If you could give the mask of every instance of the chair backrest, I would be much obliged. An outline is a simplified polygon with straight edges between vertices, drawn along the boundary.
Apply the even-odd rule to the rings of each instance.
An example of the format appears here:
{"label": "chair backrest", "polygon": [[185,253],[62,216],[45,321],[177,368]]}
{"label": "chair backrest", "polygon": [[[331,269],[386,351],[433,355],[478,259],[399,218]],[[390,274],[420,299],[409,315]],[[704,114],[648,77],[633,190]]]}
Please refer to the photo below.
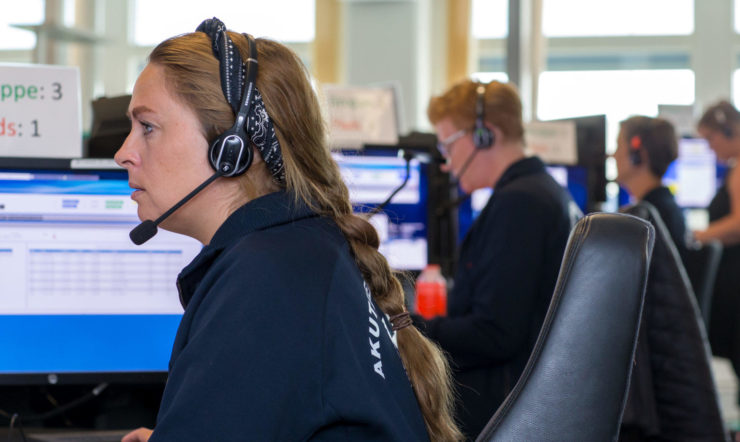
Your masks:
{"label": "chair backrest", "polygon": [[531,356],[517,384],[478,437],[478,441],[511,441],[515,440],[558,441],[598,441],[616,440],[624,406],[642,308],[648,268],[654,240],[654,230],[650,224],[633,216],[618,214],[591,214],[580,220],[572,232],[566,248],[559,276],[549,309]]}
{"label": "chair backrest", "polygon": [[723,247],[721,241],[714,240],[709,242],[688,248],[684,253],[684,262],[687,273],[692,285],[705,326],[708,326],[710,318],[712,300],[717,273],[722,254]]}
{"label": "chair backrest", "polygon": [[726,437],[711,367],[711,356],[706,332],[691,284],[670,234],[656,209],[649,203],[641,202],[623,210],[651,223],[655,229],[655,244],[649,270],[644,311],[629,396],[624,417],[624,424],[640,429],[646,437],[655,437],[662,440],[721,441]]}

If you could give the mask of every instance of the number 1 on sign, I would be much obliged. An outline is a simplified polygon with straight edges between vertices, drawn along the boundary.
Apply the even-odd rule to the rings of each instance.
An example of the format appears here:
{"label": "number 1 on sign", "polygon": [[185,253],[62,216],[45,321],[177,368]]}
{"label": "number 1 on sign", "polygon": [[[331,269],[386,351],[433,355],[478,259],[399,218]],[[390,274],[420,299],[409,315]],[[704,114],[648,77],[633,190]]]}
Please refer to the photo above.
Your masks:
{"label": "number 1 on sign", "polygon": [[40,135],[38,129],[38,121],[36,120],[32,120],[31,123],[33,126],[33,131],[32,136],[35,137],[39,137]]}

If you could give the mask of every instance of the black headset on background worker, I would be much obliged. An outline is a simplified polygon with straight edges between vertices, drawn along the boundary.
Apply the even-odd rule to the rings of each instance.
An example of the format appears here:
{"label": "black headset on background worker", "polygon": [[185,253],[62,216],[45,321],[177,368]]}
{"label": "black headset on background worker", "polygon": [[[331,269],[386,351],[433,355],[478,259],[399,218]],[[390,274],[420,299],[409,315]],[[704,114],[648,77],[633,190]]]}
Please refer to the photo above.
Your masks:
{"label": "black headset on background worker", "polygon": [[495,143],[495,134],[487,127],[485,119],[485,98],[486,84],[482,83],[478,83],[476,87],[476,104],[475,111],[476,115],[474,125],[472,131],[473,143],[475,148],[468,156],[463,165],[460,169],[457,175],[455,185],[459,182],[461,178],[466,171],[474,158],[480,151],[491,148]]}
{"label": "black headset on background worker", "polygon": [[716,106],[713,112],[714,118],[719,127],[720,132],[727,138],[732,138],[734,133],[732,125],[730,123],[725,110],[720,106]]}
{"label": "black headset on background worker", "polygon": [[479,83],[476,87],[476,117],[474,127],[472,132],[474,145],[476,149],[486,149],[491,147],[495,142],[495,134],[485,125],[485,97],[486,85],[483,83]]}
{"label": "black headset on background worker", "polygon": [[654,120],[645,118],[638,124],[633,129],[628,135],[628,145],[630,162],[636,166],[644,163],[644,156],[647,155],[646,148],[646,144],[652,146],[654,142],[651,134],[654,127]]}
{"label": "black headset on background worker", "polygon": [[640,134],[635,134],[630,137],[629,142],[629,154],[630,160],[633,165],[638,165],[642,164],[643,160],[642,156],[643,146],[643,138]]}

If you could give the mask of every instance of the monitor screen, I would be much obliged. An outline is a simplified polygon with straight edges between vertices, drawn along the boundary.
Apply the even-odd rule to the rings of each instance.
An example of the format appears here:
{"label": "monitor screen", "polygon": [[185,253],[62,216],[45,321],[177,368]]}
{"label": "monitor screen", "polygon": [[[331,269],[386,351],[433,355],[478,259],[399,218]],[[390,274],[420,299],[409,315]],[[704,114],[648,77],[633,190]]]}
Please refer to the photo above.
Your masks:
{"label": "monitor screen", "polygon": [[[547,172],[562,186],[567,189],[582,212],[587,213],[588,194],[587,168],[582,166],[547,165],[546,168]],[[491,188],[474,190],[469,199],[460,206],[458,213],[458,222],[460,229],[459,239],[462,240],[475,219],[484,208],[493,192]]]}
{"label": "monitor screen", "polygon": [[[606,115],[593,115],[563,119],[558,121],[573,121],[576,126],[576,139],[578,154],[577,164],[583,171],[587,179],[585,187],[588,198],[583,212],[588,213],[600,209],[600,203],[606,201],[606,187],[607,183],[606,174]],[[578,196],[573,195],[579,205]]]}
{"label": "monitor screen", "polygon": [[130,377],[140,379],[147,373],[164,378],[175,333],[182,313],[175,282],[179,272],[201,249],[200,243],[187,237],[162,230],[144,246],[134,246],[127,235],[138,223],[136,204],[131,200],[127,174],[123,169],[73,167],[75,161],[49,162],[42,168],[38,161],[12,160],[0,161],[0,272],[3,285],[0,309],[0,383],[95,382]]}
{"label": "monitor screen", "polygon": [[[408,182],[382,211],[370,217],[369,222],[377,229],[381,242],[379,250],[387,259],[391,268],[398,270],[422,270],[428,262],[427,237],[427,211],[426,178],[421,164],[413,158],[410,162]],[[399,187],[406,177],[406,160],[393,155],[390,151],[383,154],[377,153],[338,152],[334,154],[349,192],[355,213],[367,213],[383,202]]]}
{"label": "monitor screen", "polygon": [[706,140],[701,138],[685,138],[678,141],[678,158],[670,165],[663,178],[663,182],[673,193],[679,206],[685,208],[707,208],[721,182],[725,170],[724,166],[718,166],[715,154],[710,148]]}

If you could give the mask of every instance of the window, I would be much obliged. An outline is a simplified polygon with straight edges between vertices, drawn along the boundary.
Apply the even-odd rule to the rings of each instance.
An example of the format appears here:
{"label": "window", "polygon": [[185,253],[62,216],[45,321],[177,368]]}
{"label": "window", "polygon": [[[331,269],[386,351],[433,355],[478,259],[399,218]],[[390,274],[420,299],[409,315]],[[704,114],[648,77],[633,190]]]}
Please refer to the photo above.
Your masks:
{"label": "window", "polygon": [[25,0],[21,2],[14,2],[13,6],[6,5],[0,17],[0,50],[26,50],[33,49],[36,44],[36,36],[33,32],[12,27],[11,24],[41,24],[44,20],[44,0]]}
{"label": "window", "polygon": [[62,19],[65,26],[70,27],[74,27],[76,23],[76,4],[75,0],[64,0],[63,9],[62,15],[63,15]]}
{"label": "window", "polygon": [[548,37],[610,36],[647,35],[688,35],[694,32],[694,0],[620,0],[616,1],[572,0],[543,0],[543,34]]}
{"label": "window", "polygon": [[508,82],[508,76],[506,72],[476,72],[471,74],[471,78],[477,82],[488,83],[492,81]]}
{"label": "window", "polygon": [[472,75],[476,80],[488,82],[492,80],[507,81],[508,77],[506,73],[506,38],[508,34],[508,0],[472,0],[472,30],[473,38],[477,41],[478,61],[478,72]]}
{"label": "window", "polygon": [[589,71],[550,71],[542,73],[539,80],[539,96],[537,114],[539,119],[546,120],[588,115],[606,114],[607,118],[607,150],[611,152],[615,149],[619,122],[632,115],[639,115],[657,116],[659,104],[692,105],[695,99],[694,72],[688,69],[666,69],[664,70],[611,70]]}
{"label": "window", "polygon": [[508,0],[473,0],[472,5],[472,30],[474,38],[479,39],[506,38],[508,31]]}
{"label": "window", "polygon": [[171,36],[194,31],[204,18],[219,17],[229,29],[244,32],[248,32],[256,37],[266,37],[282,42],[309,42],[314,39],[315,29],[315,2],[303,0],[242,0],[238,2],[227,0],[212,0],[205,2],[198,0],[135,0],[133,19],[134,24],[133,43],[142,46],[152,46]]}
{"label": "window", "polygon": [[734,72],[733,70],[731,87],[732,89],[732,101],[736,108],[740,106],[740,69],[736,69]]}

